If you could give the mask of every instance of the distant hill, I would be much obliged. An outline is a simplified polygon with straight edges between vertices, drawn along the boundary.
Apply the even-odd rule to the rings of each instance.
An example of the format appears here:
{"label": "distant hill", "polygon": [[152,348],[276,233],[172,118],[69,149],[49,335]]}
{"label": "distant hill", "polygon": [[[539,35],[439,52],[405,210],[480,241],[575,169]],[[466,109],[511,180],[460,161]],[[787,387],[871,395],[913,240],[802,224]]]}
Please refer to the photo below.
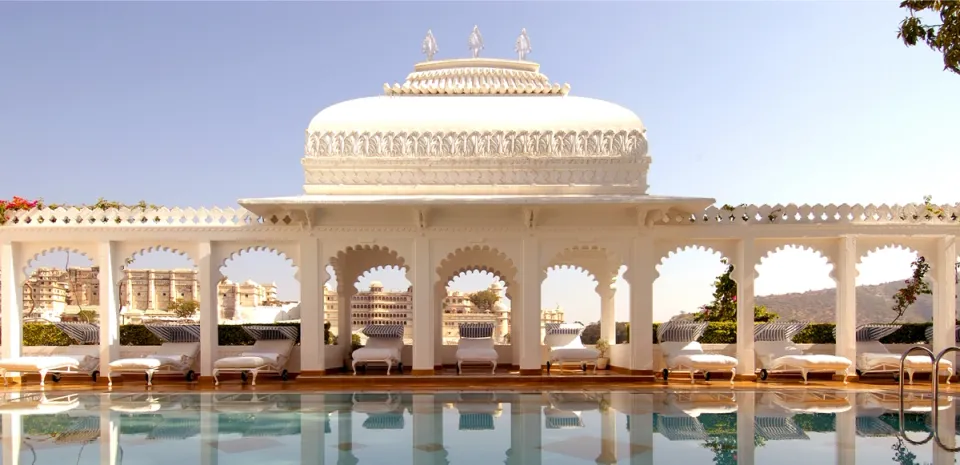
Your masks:
{"label": "distant hill", "polygon": [[[779,314],[781,320],[791,320],[815,322],[835,322],[836,289],[824,289],[797,293],[762,296],[756,296],[756,304],[765,306],[771,311]],[[883,323],[890,322],[894,316],[892,309],[894,303],[892,296],[904,285],[902,280],[875,285],[857,286],[856,292],[858,324],[867,323]],[[932,296],[924,295],[909,307],[901,322],[924,322],[932,320]]]}

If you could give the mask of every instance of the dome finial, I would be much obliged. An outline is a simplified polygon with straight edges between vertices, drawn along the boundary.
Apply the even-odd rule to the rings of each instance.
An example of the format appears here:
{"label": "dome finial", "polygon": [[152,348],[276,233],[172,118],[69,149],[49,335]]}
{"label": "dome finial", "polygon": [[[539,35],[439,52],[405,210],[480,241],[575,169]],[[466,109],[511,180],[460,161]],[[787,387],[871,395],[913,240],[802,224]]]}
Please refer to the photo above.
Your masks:
{"label": "dome finial", "polygon": [[473,58],[478,58],[481,50],[484,48],[483,39],[480,33],[478,26],[475,25],[469,37],[468,42],[469,49],[472,51]]}
{"label": "dome finial", "polygon": [[436,53],[439,51],[438,48],[437,43],[432,33],[432,30],[428,30],[425,38],[422,43],[422,51],[427,57],[427,61],[431,61]]}
{"label": "dome finial", "polygon": [[516,41],[515,50],[518,54],[519,58],[517,58],[521,61],[525,60],[526,56],[532,51],[530,41],[525,28],[523,28],[519,36]]}

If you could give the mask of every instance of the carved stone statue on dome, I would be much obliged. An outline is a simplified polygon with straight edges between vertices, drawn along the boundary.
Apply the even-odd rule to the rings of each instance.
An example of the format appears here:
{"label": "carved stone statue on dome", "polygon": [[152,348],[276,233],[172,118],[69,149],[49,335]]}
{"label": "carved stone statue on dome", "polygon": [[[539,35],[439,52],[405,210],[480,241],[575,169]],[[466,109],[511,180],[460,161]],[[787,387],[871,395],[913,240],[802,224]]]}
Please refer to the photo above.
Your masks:
{"label": "carved stone statue on dome", "polygon": [[526,57],[532,50],[529,38],[524,27],[516,41],[515,50],[518,54],[519,60],[523,61]]}
{"label": "carved stone statue on dome", "polygon": [[431,30],[428,30],[427,34],[423,41],[422,46],[422,53],[426,54],[427,58],[427,61],[431,61],[436,53],[439,51],[438,48],[437,43],[433,35]]}
{"label": "carved stone statue on dome", "polygon": [[469,37],[468,42],[469,48],[472,52],[473,58],[478,58],[480,51],[484,48],[483,39],[477,26],[475,25]]}

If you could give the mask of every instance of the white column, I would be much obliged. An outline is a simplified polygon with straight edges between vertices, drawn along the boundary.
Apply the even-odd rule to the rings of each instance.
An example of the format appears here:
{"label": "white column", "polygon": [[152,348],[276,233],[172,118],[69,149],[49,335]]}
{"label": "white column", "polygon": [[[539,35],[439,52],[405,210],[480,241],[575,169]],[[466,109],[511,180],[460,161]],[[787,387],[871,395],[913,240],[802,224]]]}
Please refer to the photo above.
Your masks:
{"label": "white column", "polygon": [[438,334],[434,326],[436,322],[435,311],[433,303],[433,275],[429,240],[425,237],[417,237],[414,241],[414,263],[412,268],[413,276],[414,323],[413,334],[413,374],[433,374],[435,362],[435,338]]}
{"label": "white column", "polygon": [[99,331],[100,373],[101,377],[107,377],[110,373],[109,364],[113,361],[119,359],[120,342],[119,337],[119,328],[118,283],[121,278],[120,265],[123,261],[123,257],[118,256],[117,243],[108,241],[99,244],[98,260],[99,268]]}
{"label": "white column", "polygon": [[[955,265],[957,258],[957,250],[954,236],[948,236],[937,239],[937,257],[930,261],[933,278],[933,349],[936,354],[948,347],[956,346],[955,324],[957,316],[956,301],[957,290]],[[945,361],[955,362],[955,353],[951,352],[943,357]]]}
{"label": "white column", "polygon": [[654,252],[653,241],[651,237],[639,237],[634,239],[628,271],[630,286],[630,364],[631,372],[652,372],[654,367],[653,360],[653,341],[652,336],[653,314],[653,284],[656,278],[656,262],[658,258]]}
{"label": "white column", "polygon": [[521,361],[520,354],[520,342],[523,333],[522,304],[522,284],[518,281],[511,292],[511,308],[509,318],[509,328],[508,333],[510,337],[511,355],[512,365],[519,369]]}
{"label": "white column", "polygon": [[299,246],[300,309],[300,377],[320,375],[324,374],[325,366],[325,360],[323,304],[323,284],[325,280],[325,272],[322,260],[322,245],[314,236],[301,239]]}
{"label": "white column", "polygon": [[201,242],[198,247],[198,274],[200,299],[200,325],[201,329],[200,372],[201,377],[213,377],[213,364],[218,356],[218,314],[217,285],[220,274],[219,268],[220,264],[211,242]]}
{"label": "white column", "polygon": [[629,428],[630,456],[629,465],[654,465],[653,444],[653,417],[652,413],[644,413],[642,414],[630,414],[629,418],[630,430]]}
{"label": "white column", "polygon": [[836,339],[835,354],[853,361],[856,360],[856,279],[857,273],[856,266],[858,258],[856,238],[852,236],[845,236],[839,239],[837,259],[835,264],[836,296]]}
{"label": "white column", "polygon": [[538,394],[518,394],[514,403],[510,404],[510,436],[511,442],[506,463],[510,465],[536,465],[542,463],[542,450],[541,407],[542,397]]}
{"label": "white column", "polygon": [[2,415],[2,420],[0,420],[2,424],[2,463],[4,465],[20,465],[21,461],[20,458],[22,450],[23,439],[22,428],[22,414],[12,413]]}
{"label": "white column", "polygon": [[851,393],[846,395],[853,407],[849,410],[836,414],[836,463],[840,465],[851,465],[856,463],[856,407],[855,394]]}
{"label": "white column", "polygon": [[413,441],[413,463],[419,465],[446,465],[447,452],[443,443],[442,405],[437,403],[434,395],[414,394],[413,399],[412,419],[413,425],[412,429]]}
{"label": "white column", "polygon": [[737,374],[751,379],[755,376],[754,321],[755,294],[754,290],[755,270],[756,259],[754,249],[753,239],[742,239],[738,245],[734,272],[737,285],[737,357],[738,361]]}
{"label": "white column", "polygon": [[[0,350],[2,358],[14,358],[22,355],[22,321],[23,287],[24,280],[22,269],[25,264],[21,260],[20,244],[11,242],[1,242],[0,247],[0,279],[2,283],[0,287],[0,326],[0,335],[2,346]],[[19,373],[9,373],[14,376]]]}
{"label": "white column", "polygon": [[617,294],[614,282],[606,283],[601,282],[597,287],[597,291],[600,297],[601,311],[600,337],[605,340],[611,345],[616,344],[615,295]]}
{"label": "white column", "polygon": [[540,324],[541,320],[541,289],[544,273],[540,265],[540,244],[538,239],[534,237],[525,237],[522,242],[522,282],[523,288],[520,315],[523,320],[522,334],[517,334],[520,351],[520,374],[540,374],[542,365]]}
{"label": "white column", "polygon": [[[300,396],[301,408],[300,419],[301,423],[300,438],[300,464],[322,465],[325,463],[325,448],[326,442],[325,431],[326,415],[324,394],[304,394]],[[302,408],[306,405],[310,405],[308,409]]]}
{"label": "white column", "polygon": [[119,431],[120,421],[119,414],[110,411],[108,405],[101,408],[100,417],[100,435],[99,439],[100,461],[101,465],[117,465],[119,453],[119,442],[120,436]]}
{"label": "white column", "polygon": [[[617,450],[617,442],[616,413],[612,408],[607,408],[600,411],[601,429],[601,446],[599,456],[595,459],[595,463],[603,465],[613,465],[618,463]],[[609,397],[609,393],[604,395]]]}
{"label": "white column", "polygon": [[[955,403],[950,403],[949,407],[939,411],[937,425],[937,433],[943,444],[947,448],[942,448],[937,446],[933,446],[933,465],[955,465],[956,454],[947,449],[956,447],[956,418],[957,408]],[[945,405],[948,401],[946,397],[941,396],[941,405]]]}
{"label": "white column", "polygon": [[737,408],[737,465],[754,465],[755,461],[755,426],[756,394],[752,392],[736,392]]}
{"label": "white column", "polygon": [[441,293],[437,293],[435,289],[434,298],[432,303],[433,307],[433,312],[435,320],[434,333],[435,331],[434,340],[434,366],[435,370],[442,370],[443,362],[443,352],[444,340],[443,341],[444,324],[443,317],[445,290]]}
{"label": "white column", "polygon": [[337,345],[341,355],[346,359],[347,352],[350,348],[352,341],[353,328],[352,311],[352,299],[356,291],[356,289],[352,282],[347,281],[357,278],[354,276],[337,276],[338,284],[338,314]]}
{"label": "white column", "polygon": [[[213,398],[214,394],[210,392],[200,393],[200,420],[201,438],[204,440],[199,441],[201,449],[200,457],[201,465],[218,465],[219,459],[219,427],[218,414],[213,404]],[[201,292],[205,292],[204,281],[200,282]]]}
{"label": "white column", "polygon": [[352,418],[353,413],[349,408],[338,410],[337,413],[338,444],[338,455],[337,464],[351,465],[359,462],[352,452],[354,449],[352,430],[353,425]]}

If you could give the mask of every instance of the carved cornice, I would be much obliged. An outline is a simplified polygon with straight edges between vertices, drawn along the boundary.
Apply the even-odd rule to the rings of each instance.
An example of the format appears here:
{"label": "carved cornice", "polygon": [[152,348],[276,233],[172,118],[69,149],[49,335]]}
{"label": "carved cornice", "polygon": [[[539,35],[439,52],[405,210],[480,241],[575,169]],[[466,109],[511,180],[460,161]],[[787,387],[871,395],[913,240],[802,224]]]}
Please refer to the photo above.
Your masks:
{"label": "carved cornice", "polygon": [[647,154],[647,142],[641,130],[593,131],[560,130],[556,131],[521,131],[505,130],[482,132],[424,133],[415,132],[385,133],[307,132],[306,137],[305,155],[307,159],[335,157],[354,158],[443,158],[461,157],[491,158],[530,157],[556,158],[569,157],[594,158],[621,156],[640,158]]}
{"label": "carved cornice", "polygon": [[483,59],[469,59],[465,60],[448,60],[418,64],[415,71],[407,76],[406,81],[402,84],[384,85],[385,95],[517,95],[565,95],[569,93],[570,84],[550,84],[549,78],[539,72],[539,66],[534,63],[509,60]]}

